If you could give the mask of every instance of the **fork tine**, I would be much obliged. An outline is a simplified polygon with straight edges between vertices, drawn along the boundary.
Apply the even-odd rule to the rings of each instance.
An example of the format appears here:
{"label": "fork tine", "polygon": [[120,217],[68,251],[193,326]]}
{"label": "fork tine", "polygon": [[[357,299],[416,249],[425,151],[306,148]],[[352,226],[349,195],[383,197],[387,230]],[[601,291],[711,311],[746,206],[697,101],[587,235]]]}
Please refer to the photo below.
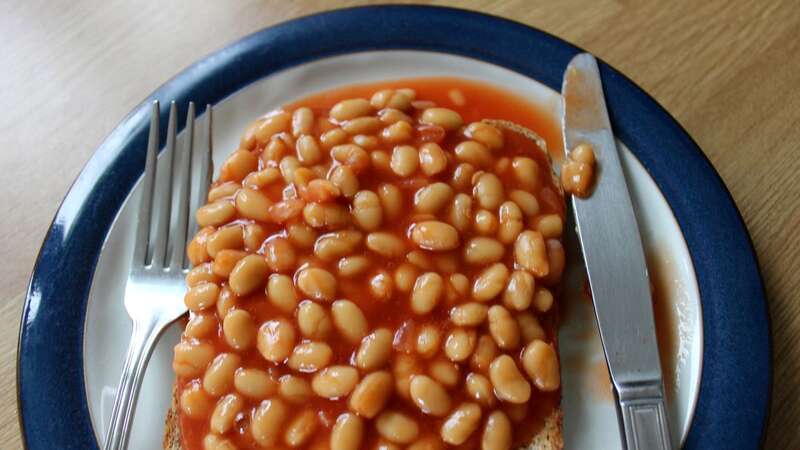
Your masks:
{"label": "fork tine", "polygon": [[186,243],[188,218],[190,209],[189,200],[189,191],[191,184],[191,164],[193,151],[194,135],[195,105],[190,101],[188,108],[186,124],[184,131],[184,144],[180,152],[180,159],[176,160],[179,166],[176,172],[176,184],[178,191],[176,208],[177,214],[177,219],[170,233],[171,241],[171,251],[169,267],[180,270],[186,266],[186,254],[184,250]]}
{"label": "fork tine", "polygon": [[[199,141],[198,155],[200,158],[200,168],[197,185],[193,193],[192,206],[193,211],[204,205],[206,201],[213,171],[212,151],[213,149],[213,109],[211,105],[206,105],[205,118],[202,136]],[[193,236],[197,231],[197,227],[196,220],[191,220],[189,230],[188,236]]]}
{"label": "fork tine", "polygon": [[156,154],[159,147],[159,114],[160,112],[159,103],[156,99],[152,104],[151,111],[151,117],[147,150],[145,160],[145,167],[142,182],[142,190],[137,225],[137,238],[135,242],[134,255],[134,264],[146,264],[148,256],[150,225],[152,208],[153,190],[155,182],[157,166]]}
{"label": "fork tine", "polygon": [[167,166],[161,168],[166,171],[164,185],[159,189],[154,191],[153,196],[154,210],[158,212],[158,221],[152,237],[153,257],[151,263],[154,267],[163,267],[165,260],[166,248],[168,240],[169,226],[171,211],[172,192],[173,164],[174,159],[177,122],[177,110],[174,100],[170,106],[166,146],[165,149],[165,161],[161,162]]}

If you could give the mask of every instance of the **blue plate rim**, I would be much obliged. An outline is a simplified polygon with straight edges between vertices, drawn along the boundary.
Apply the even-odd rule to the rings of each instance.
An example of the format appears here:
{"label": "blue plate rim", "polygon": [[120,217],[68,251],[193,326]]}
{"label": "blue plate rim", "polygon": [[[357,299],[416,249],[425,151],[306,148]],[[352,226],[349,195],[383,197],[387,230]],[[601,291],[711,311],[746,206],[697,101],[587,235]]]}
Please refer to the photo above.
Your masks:
{"label": "blue plate rim", "polygon": [[[101,144],[68,191],[43,242],[28,287],[20,327],[17,367],[17,388],[21,434],[27,448],[98,448],[89,418],[83,381],[82,337],[88,291],[102,244],[123,200],[141,174],[149,104],[153,99],[215,103],[267,74],[322,57],[368,50],[413,49],[446,52],[475,58],[514,70],[558,90],[563,69],[579,48],[536,28],[494,16],[453,8],[412,5],[378,5],[335,10],[292,20],[258,31],[202,59],[164,84],[129,114]],[[751,239],[727,188],[702,151],[675,119],[649,95],[618,71],[600,61],[610,116],[616,132],[647,169],[669,203],[684,234],[697,274],[703,312],[703,371],[697,408],[684,448],[750,449],[762,446],[768,417],[772,378],[770,325],[764,289]],[[257,66],[240,62],[269,55],[269,60]],[[54,420],[51,413],[53,406],[65,413]],[[745,346],[752,352],[736,352]]]}

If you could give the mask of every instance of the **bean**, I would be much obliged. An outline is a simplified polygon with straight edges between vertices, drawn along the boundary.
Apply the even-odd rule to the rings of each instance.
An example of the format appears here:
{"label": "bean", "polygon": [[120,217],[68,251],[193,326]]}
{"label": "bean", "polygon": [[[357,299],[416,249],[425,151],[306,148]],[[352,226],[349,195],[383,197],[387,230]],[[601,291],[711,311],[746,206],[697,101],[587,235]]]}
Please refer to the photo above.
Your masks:
{"label": "bean", "polygon": [[301,107],[294,111],[292,118],[292,132],[295,137],[305,134],[311,134],[314,122],[314,115],[312,110],[307,107]]}
{"label": "bean", "polygon": [[305,300],[299,304],[297,314],[297,320],[300,331],[303,336],[312,339],[326,339],[333,329],[333,324],[327,311],[320,305],[309,300]]}
{"label": "bean", "polygon": [[446,108],[428,108],[423,111],[420,122],[431,125],[436,125],[441,127],[448,131],[452,131],[458,129],[463,124],[463,120],[457,112]]}
{"label": "bean", "polygon": [[369,279],[369,288],[370,292],[374,298],[380,301],[387,301],[393,296],[393,287],[394,283],[391,276],[388,272],[381,270]]}
{"label": "bean", "polygon": [[263,285],[267,276],[269,269],[268,265],[264,258],[258,255],[248,255],[237,262],[230,274],[229,279],[229,287],[239,296],[245,296],[250,294]]}
{"label": "bean", "polygon": [[208,395],[196,381],[187,386],[182,392],[180,398],[180,403],[181,411],[188,417],[195,420],[206,419],[214,406],[213,398]]}
{"label": "bean", "polygon": [[412,122],[412,118],[403,112],[397,109],[391,108],[384,108],[379,111],[378,115],[380,120],[385,124],[390,125],[400,121]]}
{"label": "bean", "polygon": [[487,147],[480,143],[475,141],[465,141],[460,143],[455,147],[454,152],[458,161],[464,163],[468,163],[475,167],[482,168],[490,168],[493,162],[493,158]]}
{"label": "bean", "polygon": [[273,237],[268,239],[264,247],[264,259],[270,270],[277,272],[285,272],[294,268],[297,261],[297,256],[293,247],[288,239],[281,237]]}
{"label": "bean", "polygon": [[233,389],[234,372],[239,366],[242,360],[239,356],[229,353],[220,353],[213,361],[210,366],[206,369],[203,380],[203,387],[205,391],[214,396],[220,396],[228,392]]}
{"label": "bean", "polygon": [[331,309],[334,325],[342,336],[351,343],[358,343],[368,332],[369,328],[367,320],[360,308],[354,302],[347,300],[338,300],[332,303]]}
{"label": "bean", "polygon": [[505,287],[509,276],[508,268],[502,263],[496,263],[483,270],[475,280],[472,289],[472,296],[476,301],[484,302],[492,299],[501,293]]}
{"label": "bean", "polygon": [[289,113],[282,111],[273,111],[264,117],[260,125],[255,133],[256,140],[260,143],[265,143],[273,136],[277,134],[288,130],[291,123],[291,116]]}
{"label": "bean", "polygon": [[269,208],[272,203],[267,196],[259,191],[247,188],[242,188],[237,194],[235,200],[236,209],[241,216],[247,218],[259,221],[266,222],[270,221]]}
{"label": "bean", "polygon": [[441,417],[449,412],[451,404],[450,396],[441,384],[427,376],[423,375],[416,375],[411,378],[410,385],[410,394],[413,401],[416,405],[423,413]]}
{"label": "bean", "polygon": [[453,197],[453,190],[448,184],[437,182],[423,187],[416,192],[414,198],[414,204],[415,208],[418,212],[435,214],[447,204]]}
{"label": "bean", "polygon": [[361,228],[367,231],[375,231],[380,227],[382,220],[383,210],[380,199],[373,191],[363,190],[354,195],[352,206],[352,213],[355,223]]}
{"label": "bean", "polygon": [[501,305],[493,305],[488,311],[487,315],[490,333],[501,349],[512,349],[519,346],[520,338],[520,332],[517,323],[509,311]]}
{"label": "bean", "polygon": [[523,367],[528,376],[539,390],[547,392],[559,389],[560,383],[559,364],[558,357],[554,348],[541,340],[535,339],[527,345],[522,354],[522,361]]}
{"label": "bean", "polygon": [[523,343],[528,343],[536,339],[544,339],[546,335],[544,330],[539,321],[531,312],[526,311],[517,315],[516,318],[520,331]]}
{"label": "bean", "polygon": [[459,365],[442,358],[438,358],[431,362],[428,371],[430,376],[436,381],[449,388],[455,388],[460,380],[460,374]]}
{"label": "bean", "polygon": [[279,394],[287,401],[297,405],[306,403],[312,399],[314,393],[310,384],[303,378],[293,375],[285,375],[279,378]]}
{"label": "bean", "polygon": [[468,163],[462,163],[457,165],[453,172],[451,179],[451,184],[456,191],[468,191],[472,186],[472,178],[475,173],[475,167]]}
{"label": "bean", "polygon": [[191,311],[196,312],[209,308],[215,304],[219,295],[220,290],[219,286],[213,283],[204,283],[191,287],[184,296],[184,303]]}
{"label": "bean", "polygon": [[395,411],[383,411],[377,418],[375,424],[376,428],[381,436],[392,442],[399,444],[408,444],[414,441],[418,437],[419,431],[419,426],[413,419],[402,413]]}
{"label": "bean", "polygon": [[187,256],[189,261],[192,266],[197,266],[205,262],[210,260],[210,256],[207,250],[207,242],[209,237],[213,235],[215,231],[214,227],[206,226],[208,227],[201,228],[192,239],[187,246]]}
{"label": "bean", "polygon": [[539,165],[532,159],[527,157],[515,157],[512,161],[512,170],[517,180],[522,188],[532,193],[538,190],[541,178]]}
{"label": "bean", "polygon": [[[271,205],[268,210],[268,213],[272,221],[279,224],[285,223],[301,215],[306,205],[306,201],[301,199],[293,198],[288,198]],[[289,189],[291,191],[291,196],[294,196],[294,186],[288,186],[284,192],[285,195]]]}
{"label": "bean", "polygon": [[334,399],[346,396],[354,389],[359,380],[358,372],[354,367],[338,365],[339,366],[331,366],[326,368],[314,375],[311,384],[312,390],[321,397],[330,399]]}
{"label": "bean", "polygon": [[243,246],[243,226],[235,225],[221,228],[209,236],[206,245],[208,255],[215,257],[218,252],[223,249],[241,249]]}
{"label": "bean", "polygon": [[306,409],[296,415],[292,421],[288,425],[284,437],[284,442],[291,447],[298,447],[303,445],[308,442],[310,438],[314,435],[318,427],[319,423],[317,416],[317,412],[312,409]]}
{"label": "bean", "polygon": [[384,174],[388,174],[392,172],[391,167],[391,156],[386,151],[380,150],[375,150],[370,153],[370,158],[373,169],[378,173]]}
{"label": "bean", "polygon": [[218,201],[204,205],[197,210],[195,217],[199,227],[218,226],[225,224],[232,220],[236,213],[236,208],[233,202],[226,200],[218,200]]}
{"label": "bean", "polygon": [[337,264],[337,269],[339,277],[351,278],[363,274],[370,266],[371,262],[367,257],[361,256],[348,256],[340,259]]}
{"label": "bean", "polygon": [[471,214],[472,200],[470,196],[462,193],[458,193],[453,198],[452,202],[447,212],[447,216],[448,222],[460,232],[463,233],[467,231],[471,222],[472,215]]}
{"label": "bean", "polygon": [[287,225],[287,235],[292,244],[301,248],[308,248],[312,247],[317,237],[317,232],[305,223],[299,222],[297,223],[291,223]]}
{"label": "bean", "polygon": [[349,450],[360,449],[363,441],[364,429],[364,425],[362,419],[355,415],[350,413],[341,413],[338,417],[332,428],[330,439],[330,450]]}
{"label": "bean", "polygon": [[236,450],[236,446],[232,442],[227,439],[222,438],[213,434],[209,434],[204,437],[203,442],[203,450]]}
{"label": "bean", "polygon": [[339,189],[345,198],[353,198],[359,190],[359,181],[353,170],[347,166],[338,165],[333,168],[328,177],[331,182]]}
{"label": "bean", "polygon": [[481,143],[491,150],[498,150],[503,147],[504,143],[503,133],[497,128],[488,124],[480,122],[473,122],[466,127],[464,135],[469,138]]}
{"label": "bean", "polygon": [[251,189],[262,189],[273,183],[277,182],[282,178],[279,169],[272,167],[270,167],[260,171],[252,172],[242,181],[242,186]]}
{"label": "bean", "polygon": [[594,166],[582,162],[572,161],[568,161],[562,165],[561,172],[561,183],[565,191],[573,194],[579,197],[585,197],[589,195],[592,186],[594,175]]}
{"label": "bean", "polygon": [[478,176],[473,188],[473,195],[477,200],[479,205],[483,208],[490,209],[497,209],[504,200],[504,192],[502,183],[498,177],[491,173],[483,173]]}
{"label": "bean", "polygon": [[358,98],[356,99],[349,99],[340,101],[331,108],[329,116],[337,121],[344,121],[353,119],[359,117],[365,116],[373,112],[373,108],[367,100]]}
{"label": "bean", "polygon": [[516,263],[522,268],[528,271],[537,277],[545,277],[549,272],[549,264],[547,256],[545,242],[542,235],[538,231],[526,230],[519,234],[514,244],[514,254]]}
{"label": "bean", "polygon": [[420,315],[429,313],[436,307],[440,300],[444,289],[444,281],[438,273],[432,272],[428,272],[419,276],[416,281],[413,288],[411,300],[411,308],[413,312]]}
{"label": "bean", "polygon": [[488,371],[490,365],[499,353],[499,351],[496,343],[492,337],[488,335],[481,335],[477,342],[476,348],[471,359],[471,364],[474,369],[483,372]]}
{"label": "bean", "polygon": [[351,135],[368,134],[377,132],[378,130],[382,128],[383,124],[377,117],[359,117],[354,119],[349,120],[342,125],[342,129],[346,132]]}
{"label": "bean", "polygon": [[417,334],[416,349],[419,354],[425,358],[429,358],[435,355],[439,350],[441,343],[441,331],[434,325],[429,325],[422,326]]}
{"label": "bean", "polygon": [[536,217],[532,222],[532,227],[539,231],[545,239],[556,238],[562,237],[563,229],[563,222],[561,218],[558,214],[547,214]]}
{"label": "bean", "polygon": [[430,177],[438,174],[446,170],[448,161],[444,151],[437,143],[429,142],[422,145],[419,150],[419,164],[421,169],[424,174]]}
{"label": "bean", "polygon": [[458,232],[452,225],[439,221],[431,220],[416,223],[411,232],[411,238],[419,247],[427,250],[440,251],[452,250],[458,247],[459,243],[459,237]]}
{"label": "bean", "polygon": [[256,131],[263,121],[263,118],[259,118],[248,125],[241,137],[239,147],[248,150],[252,150],[257,144],[255,136]]}
{"label": "bean", "polygon": [[207,343],[193,340],[191,341],[182,341],[174,347],[173,370],[179,377],[188,378],[193,378],[203,373],[216,354],[213,347]]}
{"label": "bean", "polygon": [[279,165],[279,169],[286,183],[295,183],[295,173],[299,170],[301,165],[299,161],[296,157],[292,156],[286,156],[280,159]]}
{"label": "bean", "polygon": [[397,220],[403,211],[403,199],[402,192],[394,185],[385,183],[380,185],[377,192],[380,199],[383,210],[388,220]]}
{"label": "bean", "polygon": [[244,406],[244,401],[236,394],[228,394],[221,398],[218,402],[212,413],[210,421],[210,430],[219,434],[224,434],[233,427],[235,419]]}
{"label": "bean", "polygon": [[271,303],[282,311],[286,313],[293,311],[298,302],[298,298],[291,279],[289,276],[280,274],[273,274],[269,276],[266,290],[268,299]]}
{"label": "bean", "polygon": [[218,252],[217,256],[214,260],[212,267],[214,274],[220,277],[228,277],[239,261],[248,255],[247,253],[239,250],[232,250],[226,249]]}
{"label": "bean", "polygon": [[352,137],[352,140],[354,144],[358,145],[366,150],[371,150],[376,148],[379,144],[379,140],[375,136],[367,135],[357,135]]}
{"label": "bean", "polygon": [[500,241],[506,244],[513,243],[524,227],[522,217],[522,213],[518,205],[511,201],[507,201],[500,206],[499,213],[500,218],[499,223],[498,237]]}
{"label": "bean", "polygon": [[489,376],[494,388],[495,393],[499,400],[517,404],[526,403],[530,397],[531,391],[531,386],[524,378],[517,367],[515,361],[509,356],[504,354],[497,357],[491,364],[489,370]]}
{"label": "bean", "polygon": [[355,362],[357,367],[366,371],[370,371],[378,369],[384,366],[389,361],[392,351],[392,343],[393,337],[391,332],[385,328],[379,328],[362,339],[355,357]]}
{"label": "bean", "polygon": [[184,330],[184,335],[191,338],[200,339],[209,336],[212,332],[216,332],[218,325],[218,323],[213,313],[207,313],[205,314],[202,313],[198,314],[192,314],[191,318],[188,322]]}
{"label": "bean", "polygon": [[261,155],[261,160],[264,165],[268,165],[271,163],[279,163],[285,157],[289,150],[289,148],[283,139],[276,138],[272,138],[266,145]]}
{"label": "bean", "polygon": [[432,260],[431,253],[420,250],[412,250],[406,254],[406,260],[418,268],[424,270],[434,270],[434,265],[431,260]]}
{"label": "bean", "polygon": [[498,241],[494,239],[485,237],[477,237],[469,240],[464,247],[464,259],[467,263],[475,265],[484,265],[497,262],[501,260],[504,254],[505,250],[504,246]]}
{"label": "bean", "polygon": [[260,249],[267,236],[266,230],[261,225],[255,224],[249,224],[244,227],[243,244],[245,250],[254,253]]}
{"label": "bean", "polygon": [[560,241],[556,239],[547,239],[545,243],[547,248],[547,257],[549,269],[548,275],[542,280],[545,284],[553,285],[559,282],[563,273],[565,265],[565,254],[564,249]]}
{"label": "bean", "polygon": [[441,428],[440,433],[443,441],[452,445],[462,445],[478,427],[481,419],[481,409],[476,403],[462,403],[459,407],[454,410],[446,419]]}
{"label": "bean", "polygon": [[511,422],[504,412],[498,410],[491,413],[487,419],[482,436],[481,445],[481,450],[510,450],[512,443],[513,430]]}
{"label": "bean", "polygon": [[395,146],[392,152],[390,166],[393,172],[399,176],[403,177],[407,177],[414,173],[417,169],[419,164],[419,158],[417,150],[413,146],[405,145]]}
{"label": "bean", "polygon": [[223,333],[226,343],[236,350],[245,350],[249,348],[256,336],[257,331],[255,323],[251,315],[247,311],[240,309],[233,309],[226,314],[223,321]]}
{"label": "bean", "polygon": [[385,406],[392,394],[393,382],[393,377],[388,371],[373,372],[364,377],[355,388],[349,398],[348,403],[350,409],[359,415],[370,419],[376,416]]}
{"label": "bean", "polygon": [[418,271],[416,267],[409,263],[402,263],[395,268],[394,277],[394,285],[400,292],[407,293],[411,291],[418,276]]}
{"label": "bean", "polygon": [[257,337],[257,347],[262,356],[268,361],[276,363],[281,362],[289,356],[295,343],[296,335],[294,328],[291,323],[281,318],[266,321],[260,328]]}
{"label": "bean", "polygon": [[323,133],[320,137],[320,142],[324,148],[329,149],[335,146],[343,144],[347,141],[348,135],[345,131],[340,128],[335,128]]}
{"label": "bean", "polygon": [[307,224],[314,228],[338,229],[347,226],[350,221],[350,215],[348,210],[342,205],[334,203],[319,203],[313,202],[305,205],[302,211],[303,217]]}
{"label": "bean", "polygon": [[[298,185],[299,194],[303,200],[310,202],[315,202],[319,203],[332,202],[342,195],[340,190],[330,181],[324,179],[316,178],[311,180],[305,185]],[[314,173],[315,178],[321,175],[320,174]],[[325,176],[323,172],[321,176]]]}
{"label": "bean", "polygon": [[438,435],[432,434],[428,434],[423,436],[418,439],[412,444],[405,448],[408,450],[445,450],[445,446],[441,439]]}
{"label": "bean", "polygon": [[469,294],[469,279],[464,275],[460,273],[453,273],[449,278],[450,284],[461,298]]}
{"label": "bean", "polygon": [[547,313],[552,306],[554,302],[554,298],[552,293],[547,288],[543,287],[537,287],[533,295],[533,304],[536,310],[542,313]]}
{"label": "bean", "polygon": [[314,246],[314,254],[322,260],[327,262],[353,254],[363,240],[363,234],[355,230],[341,230],[343,231],[332,232],[321,236],[316,242]]}
{"label": "bean", "polygon": [[216,304],[217,314],[218,317],[225,318],[229,312],[236,308],[237,304],[239,300],[235,293],[234,294],[228,286],[224,286],[221,291],[218,299]]}
{"label": "bean", "polygon": [[371,98],[370,102],[372,106],[379,109],[387,107],[390,108],[395,108],[399,110],[405,110],[411,108],[411,102],[415,97],[415,92],[410,89],[392,90],[389,89],[376,92]]}
{"label": "bean", "polygon": [[524,311],[529,307],[534,297],[535,281],[534,277],[529,272],[518,270],[512,273],[510,279],[503,295],[503,304],[508,308],[518,311]]}
{"label": "bean", "polygon": [[283,424],[287,420],[289,413],[289,408],[282,400],[275,398],[262,401],[254,412],[250,424],[250,431],[255,441],[262,447],[271,446],[275,444],[279,437],[283,428]]}
{"label": "bean", "polygon": [[475,348],[477,337],[475,331],[461,328],[456,328],[450,332],[445,341],[444,348],[446,356],[452,361],[459,362],[466,360],[471,355]]}
{"label": "bean", "polygon": [[488,306],[479,303],[469,302],[452,308],[450,312],[450,320],[455,324],[459,326],[478,326],[486,320],[487,316]]}
{"label": "bean", "polygon": [[370,164],[370,160],[369,156],[365,150],[359,146],[354,144],[343,144],[334,146],[331,150],[331,155],[333,159],[343,165],[349,166],[356,175],[364,171]]}
{"label": "bean", "polygon": [[382,140],[388,144],[393,145],[404,143],[409,141],[413,138],[414,130],[410,123],[406,121],[397,121],[382,130],[381,135]]}
{"label": "bean", "polygon": [[331,348],[328,344],[321,342],[304,342],[296,346],[288,360],[287,365],[294,370],[301,372],[315,372],[324,368],[329,364],[333,356],[333,352]]}
{"label": "bean", "polygon": [[241,368],[236,370],[234,377],[234,387],[238,392],[247,397],[254,399],[262,399],[274,394],[277,390],[278,386],[277,382],[265,371],[258,369],[247,369]]}
{"label": "bean", "polygon": [[386,258],[398,258],[404,254],[406,246],[404,241],[394,234],[387,232],[372,232],[367,237],[366,245],[368,249]]}
{"label": "bean", "polygon": [[496,402],[493,392],[493,388],[488,378],[482,374],[471,372],[466,376],[465,386],[468,396],[481,405],[485,407],[492,407]]}
{"label": "bean", "polygon": [[223,164],[220,169],[220,181],[226,182],[231,181],[236,182],[240,182],[250,173],[258,169],[258,158],[255,154],[248,151],[240,149],[232,153]]}
{"label": "bean", "polygon": [[479,234],[487,236],[493,235],[497,232],[499,225],[497,217],[491,212],[483,209],[476,211],[473,225],[476,232]]}
{"label": "bean", "polygon": [[539,213],[540,209],[538,201],[534,195],[524,190],[514,190],[509,193],[510,199],[516,204],[525,215],[529,217],[534,216]]}
{"label": "bean", "polygon": [[296,276],[296,284],[300,291],[313,300],[322,301],[332,301],[336,293],[336,279],[331,273],[323,269],[315,267],[308,267],[299,271]]}

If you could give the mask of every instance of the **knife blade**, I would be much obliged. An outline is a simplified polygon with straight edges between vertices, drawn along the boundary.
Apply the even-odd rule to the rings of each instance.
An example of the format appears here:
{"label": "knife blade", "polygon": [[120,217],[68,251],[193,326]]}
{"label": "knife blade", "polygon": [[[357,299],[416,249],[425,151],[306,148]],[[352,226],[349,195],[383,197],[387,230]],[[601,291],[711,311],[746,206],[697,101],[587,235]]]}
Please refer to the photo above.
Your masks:
{"label": "knife blade", "polygon": [[588,144],[593,148],[597,163],[594,189],[587,198],[572,197],[573,210],[594,304],[598,327],[618,403],[618,416],[625,445],[630,450],[672,449],[656,335],[649,281],[639,230],[607,111],[597,62],[591,54],[583,53],[573,57],[566,70],[562,86],[563,110],[562,130],[565,149],[572,149],[581,144]]}

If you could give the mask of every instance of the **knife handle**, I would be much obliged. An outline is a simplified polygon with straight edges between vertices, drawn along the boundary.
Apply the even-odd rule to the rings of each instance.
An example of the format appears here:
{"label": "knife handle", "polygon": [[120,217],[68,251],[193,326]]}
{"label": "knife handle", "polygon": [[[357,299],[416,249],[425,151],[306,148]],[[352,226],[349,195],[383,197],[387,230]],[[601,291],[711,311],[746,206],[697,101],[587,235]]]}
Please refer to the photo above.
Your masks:
{"label": "knife handle", "polygon": [[626,393],[620,392],[619,403],[621,412],[626,450],[673,450],[665,400],[663,394],[663,388],[659,387],[660,395],[639,397],[638,393],[642,393],[640,389],[632,389]]}

